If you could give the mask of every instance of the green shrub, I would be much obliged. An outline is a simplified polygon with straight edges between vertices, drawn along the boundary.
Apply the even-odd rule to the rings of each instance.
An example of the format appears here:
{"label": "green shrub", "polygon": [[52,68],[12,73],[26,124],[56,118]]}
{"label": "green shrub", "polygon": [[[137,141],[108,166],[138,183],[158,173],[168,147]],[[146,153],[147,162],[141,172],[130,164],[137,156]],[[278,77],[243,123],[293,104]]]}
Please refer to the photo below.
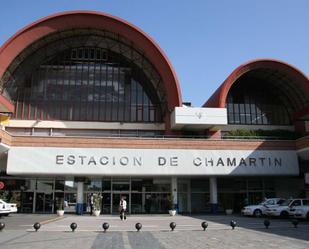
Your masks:
{"label": "green shrub", "polygon": [[227,132],[223,137],[224,138],[239,139],[237,138],[246,139],[255,139],[253,138],[260,139],[279,139],[292,140],[296,139],[300,137],[300,134],[296,132],[292,131],[278,129],[276,130],[264,130],[260,129],[256,130],[240,129],[236,129],[238,130],[232,130]]}
{"label": "green shrub", "polygon": [[94,210],[101,210],[102,199],[103,199],[102,195],[100,194],[95,193],[94,195],[93,193],[93,198]]}

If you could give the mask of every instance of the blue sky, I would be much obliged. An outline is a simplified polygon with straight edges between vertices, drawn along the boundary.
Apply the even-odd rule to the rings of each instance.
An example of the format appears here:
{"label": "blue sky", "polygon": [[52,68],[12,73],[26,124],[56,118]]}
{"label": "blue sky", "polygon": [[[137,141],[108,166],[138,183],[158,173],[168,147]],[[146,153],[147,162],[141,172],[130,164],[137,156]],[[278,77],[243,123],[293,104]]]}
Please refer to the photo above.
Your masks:
{"label": "blue sky", "polygon": [[282,60],[297,67],[308,76],[309,72],[309,0],[303,0],[175,0],[55,0],[10,0],[1,2],[0,27],[0,41],[1,45],[12,35],[26,25],[42,17],[58,12],[69,10],[95,10],[109,13],[129,21],[146,32],[157,42],[167,55],[175,70],[181,86],[183,101],[192,102],[193,106],[201,106],[237,66],[249,60],[260,58],[272,58]]}

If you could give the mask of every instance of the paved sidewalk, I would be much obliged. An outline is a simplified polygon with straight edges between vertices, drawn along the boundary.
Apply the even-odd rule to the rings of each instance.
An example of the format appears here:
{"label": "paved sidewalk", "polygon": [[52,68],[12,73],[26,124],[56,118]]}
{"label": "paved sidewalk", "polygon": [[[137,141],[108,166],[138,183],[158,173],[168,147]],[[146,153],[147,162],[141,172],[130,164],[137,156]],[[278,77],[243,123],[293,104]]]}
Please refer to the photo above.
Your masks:
{"label": "paved sidewalk", "polygon": [[[234,216],[178,216],[172,217],[163,215],[157,216],[142,215],[140,216],[129,216],[127,221],[122,221],[116,216],[102,216],[98,217],[66,215],[63,219],[52,221],[55,216],[39,216],[35,215],[29,216],[17,215],[0,220],[8,224],[7,229],[0,233],[0,249],[20,249],[29,248],[33,249],[46,248],[50,249],[59,248],[63,249],[68,248],[94,249],[98,248],[129,249],[173,249],[178,248],[182,249],[193,248],[218,248],[222,249],[229,248],[289,248],[287,249],[309,248],[309,222],[301,222],[298,228],[294,228],[289,220],[271,220],[270,228],[266,229],[263,224],[264,219],[249,218]],[[48,220],[41,228],[38,232],[34,232],[32,225],[34,220],[43,220]],[[236,220],[239,226],[232,230],[229,224],[231,219]],[[111,226],[106,233],[103,232],[102,224],[107,221]],[[170,221],[175,221],[177,225],[175,231],[171,232],[169,226]],[[73,233],[69,227],[72,222],[76,222],[78,226],[77,230]],[[206,231],[201,230],[201,222],[205,220],[209,223]],[[138,221],[144,226],[140,232],[136,232],[135,225]],[[19,218],[24,221],[28,219],[29,224],[23,223],[21,228],[16,222]],[[13,225],[9,222],[15,222]]]}

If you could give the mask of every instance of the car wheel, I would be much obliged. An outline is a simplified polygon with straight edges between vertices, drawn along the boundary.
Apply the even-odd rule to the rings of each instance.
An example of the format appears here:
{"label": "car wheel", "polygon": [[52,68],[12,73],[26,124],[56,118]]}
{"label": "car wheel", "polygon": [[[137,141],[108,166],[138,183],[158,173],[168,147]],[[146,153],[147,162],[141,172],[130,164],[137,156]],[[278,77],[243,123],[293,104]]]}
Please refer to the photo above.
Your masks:
{"label": "car wheel", "polygon": [[309,212],[307,212],[306,219],[309,220]]}
{"label": "car wheel", "polygon": [[9,213],[5,213],[4,216],[9,216]]}
{"label": "car wheel", "polygon": [[280,214],[280,217],[283,218],[288,218],[289,216],[288,212],[284,211],[283,210]]}
{"label": "car wheel", "polygon": [[261,210],[257,209],[256,209],[253,214],[255,217],[261,217],[262,215],[262,214]]}

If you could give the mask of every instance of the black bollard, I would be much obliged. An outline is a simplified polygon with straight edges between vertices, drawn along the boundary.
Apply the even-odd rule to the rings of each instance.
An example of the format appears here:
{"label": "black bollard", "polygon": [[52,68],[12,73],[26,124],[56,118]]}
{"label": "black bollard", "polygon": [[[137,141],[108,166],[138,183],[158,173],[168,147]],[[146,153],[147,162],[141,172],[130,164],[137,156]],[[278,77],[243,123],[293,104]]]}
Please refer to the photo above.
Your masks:
{"label": "black bollard", "polygon": [[35,222],[33,226],[36,232],[40,229],[41,225],[40,223],[36,222],[36,224]]}
{"label": "black bollard", "polygon": [[205,221],[201,223],[201,225],[204,230],[205,231],[208,226],[208,223]]}
{"label": "black bollard", "polygon": [[232,228],[233,230],[237,225],[236,221],[232,220],[230,223],[230,225]]}
{"label": "black bollard", "polygon": [[264,225],[266,228],[267,229],[268,229],[270,225],[270,221],[267,219],[264,220]]}
{"label": "black bollard", "polygon": [[135,227],[139,233],[140,229],[141,231],[142,225],[141,223],[136,223]]}
{"label": "black bollard", "polygon": [[171,231],[175,231],[174,230],[176,227],[176,223],[175,222],[171,222],[170,225]]}
{"label": "black bollard", "polygon": [[0,222],[0,231],[2,231],[5,227],[5,223]]}
{"label": "black bollard", "polygon": [[73,233],[76,229],[77,227],[77,224],[73,222],[74,223],[71,223],[70,227],[72,230]]}
{"label": "black bollard", "polygon": [[297,227],[299,223],[300,222],[296,219],[294,219],[293,218],[292,223],[294,226],[294,228],[298,228]]}
{"label": "black bollard", "polygon": [[105,224],[104,222],[102,226],[104,230],[105,233],[107,231],[109,227],[109,223],[105,222]]}

